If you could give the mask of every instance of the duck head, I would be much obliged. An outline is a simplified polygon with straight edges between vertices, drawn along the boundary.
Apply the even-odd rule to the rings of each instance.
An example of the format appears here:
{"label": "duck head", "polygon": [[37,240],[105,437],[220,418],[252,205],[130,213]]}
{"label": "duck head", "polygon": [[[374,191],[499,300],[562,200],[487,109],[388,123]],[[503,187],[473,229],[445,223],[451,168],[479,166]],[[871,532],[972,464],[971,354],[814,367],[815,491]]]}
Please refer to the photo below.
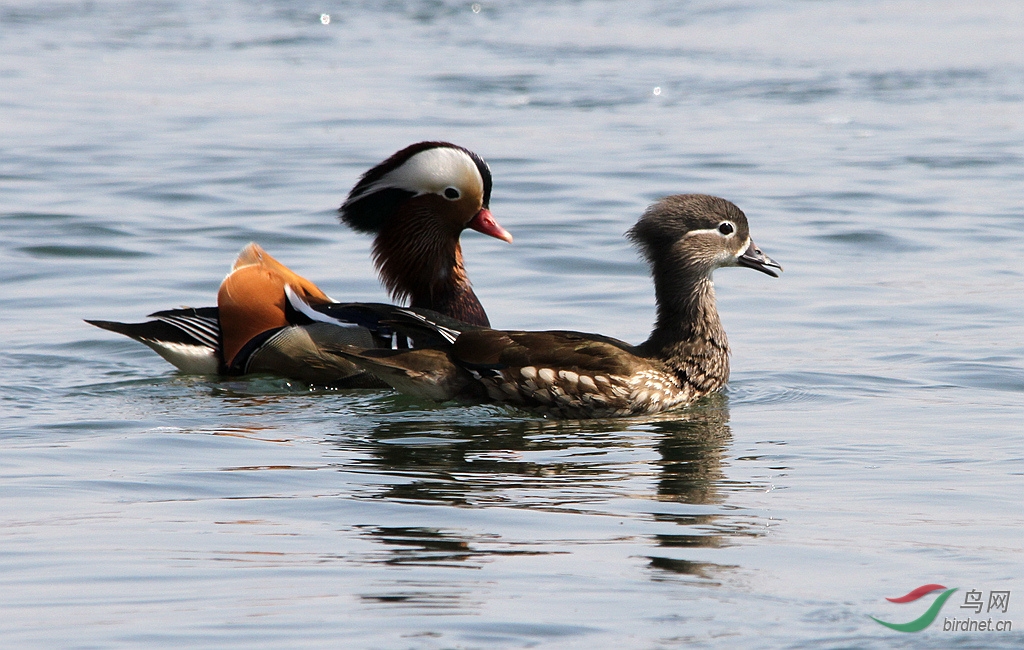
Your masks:
{"label": "duck head", "polygon": [[374,234],[373,257],[384,285],[395,299],[410,299],[412,306],[429,308],[469,322],[486,325],[486,316],[472,292],[463,265],[459,236],[468,228],[507,242],[512,242],[512,235],[497,223],[489,209],[492,180],[488,165],[476,154],[462,147],[446,142],[420,142],[399,151],[363,175],[339,210],[342,221],[358,231]]}
{"label": "duck head", "polygon": [[715,269],[726,266],[746,266],[777,278],[782,267],[759,249],[751,238],[746,216],[737,206],[726,200],[708,195],[691,194],[669,196],[652,205],[627,234],[638,246],[651,265],[656,279],[662,277],[686,283],[709,277]]}

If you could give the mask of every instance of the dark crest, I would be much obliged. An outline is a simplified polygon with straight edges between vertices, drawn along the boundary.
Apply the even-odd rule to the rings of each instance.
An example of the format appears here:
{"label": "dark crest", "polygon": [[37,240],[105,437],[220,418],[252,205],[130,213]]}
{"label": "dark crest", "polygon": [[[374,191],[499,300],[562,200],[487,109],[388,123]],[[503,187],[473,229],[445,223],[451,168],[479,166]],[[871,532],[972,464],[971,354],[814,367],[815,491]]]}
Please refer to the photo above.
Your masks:
{"label": "dark crest", "polygon": [[409,146],[397,152],[364,174],[350,192],[346,201],[339,209],[340,219],[355,230],[368,233],[378,233],[386,221],[394,212],[400,203],[414,196],[413,192],[405,189],[390,187],[384,187],[368,192],[368,188],[379,181],[390,172],[398,168],[415,155],[427,150],[443,147],[456,149],[465,153],[475,162],[484,184],[483,207],[488,208],[492,185],[492,177],[488,166],[485,161],[472,151],[451,143],[440,141],[423,141]]}

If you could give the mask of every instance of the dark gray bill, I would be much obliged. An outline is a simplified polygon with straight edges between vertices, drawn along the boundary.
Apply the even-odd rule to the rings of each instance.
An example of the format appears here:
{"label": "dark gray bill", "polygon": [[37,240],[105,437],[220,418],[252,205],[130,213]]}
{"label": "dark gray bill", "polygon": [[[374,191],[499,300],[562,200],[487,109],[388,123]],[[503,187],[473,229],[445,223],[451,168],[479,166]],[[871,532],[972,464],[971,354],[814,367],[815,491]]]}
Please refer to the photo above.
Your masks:
{"label": "dark gray bill", "polygon": [[773,277],[779,277],[779,274],[773,269],[783,270],[779,264],[766,255],[755,244],[752,239],[749,245],[745,251],[737,258],[737,264],[760,271]]}

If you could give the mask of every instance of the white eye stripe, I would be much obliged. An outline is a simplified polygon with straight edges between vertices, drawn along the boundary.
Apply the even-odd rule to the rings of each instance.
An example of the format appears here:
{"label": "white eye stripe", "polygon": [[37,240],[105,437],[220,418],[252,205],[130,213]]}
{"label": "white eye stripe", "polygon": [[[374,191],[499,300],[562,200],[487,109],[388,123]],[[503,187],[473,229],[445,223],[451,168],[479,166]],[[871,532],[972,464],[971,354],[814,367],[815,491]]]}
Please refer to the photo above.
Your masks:
{"label": "white eye stripe", "polygon": [[[724,221],[713,228],[691,230],[686,233],[683,238],[686,238],[697,235],[708,235],[710,234],[720,236],[730,236],[736,233],[738,229],[732,221]],[[733,230],[729,234],[722,233],[719,229],[722,224],[729,224]]]}
{"label": "white eye stripe", "polygon": [[476,164],[471,157],[461,150],[448,147],[438,147],[420,152],[412,156],[402,164],[365,188],[355,200],[384,188],[396,188],[412,192],[417,195],[435,193],[444,196],[447,188],[458,185],[455,189],[465,191],[470,190],[475,186],[482,195],[484,182]]}
{"label": "white eye stripe", "polygon": [[698,235],[716,235],[721,236],[721,235],[716,226],[715,228],[691,230],[686,233],[684,237],[685,238]]}

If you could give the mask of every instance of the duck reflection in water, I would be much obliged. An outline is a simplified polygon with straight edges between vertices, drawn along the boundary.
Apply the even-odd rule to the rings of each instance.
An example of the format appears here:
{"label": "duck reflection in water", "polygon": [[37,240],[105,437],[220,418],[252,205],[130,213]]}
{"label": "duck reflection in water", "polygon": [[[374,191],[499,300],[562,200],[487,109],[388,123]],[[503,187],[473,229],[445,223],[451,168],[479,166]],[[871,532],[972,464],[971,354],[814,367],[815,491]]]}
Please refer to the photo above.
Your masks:
{"label": "duck reflection in water", "polygon": [[[727,396],[715,394],[702,400],[700,416],[692,419],[660,422],[656,425],[661,434],[657,443],[661,468],[658,484],[657,497],[659,501],[692,504],[721,504],[726,502],[728,491],[724,486],[728,481],[734,489],[737,483],[728,479],[723,468],[732,434],[728,422]],[[672,575],[711,581],[723,570],[737,568],[734,566],[680,558],[681,549],[700,548],[721,548],[733,545],[735,537],[758,537],[761,533],[753,527],[738,521],[733,515],[715,514],[682,514],[664,512],[655,514],[655,520],[677,524],[686,532],[655,534],[653,539],[658,551],[648,556],[652,579],[663,580]]]}
{"label": "duck reflection in water", "polygon": [[[674,504],[719,505],[728,500],[727,478],[723,466],[731,436],[726,396],[714,394],[681,412],[628,420],[548,420],[509,418],[504,411],[490,407],[468,407],[464,422],[440,421],[421,411],[385,413],[363,432],[353,430],[351,420],[334,444],[362,459],[346,469],[374,474],[371,498],[406,503],[426,503],[474,508],[501,507],[570,514],[595,514],[640,520],[641,538],[649,538],[650,566],[658,575],[683,573],[706,579],[720,567],[712,563],[694,562],[677,557],[683,549],[729,547],[731,537],[757,535],[747,521],[738,521],[735,514],[704,508],[692,513]],[[482,535],[453,526],[366,526],[363,533],[389,548],[386,555],[373,554],[373,562],[471,566],[497,555],[552,552],[534,540],[510,540],[497,535]],[[622,509],[623,500],[649,500],[649,507]],[[678,533],[657,524],[664,522],[680,527]],[[652,468],[657,473],[652,494]]]}

